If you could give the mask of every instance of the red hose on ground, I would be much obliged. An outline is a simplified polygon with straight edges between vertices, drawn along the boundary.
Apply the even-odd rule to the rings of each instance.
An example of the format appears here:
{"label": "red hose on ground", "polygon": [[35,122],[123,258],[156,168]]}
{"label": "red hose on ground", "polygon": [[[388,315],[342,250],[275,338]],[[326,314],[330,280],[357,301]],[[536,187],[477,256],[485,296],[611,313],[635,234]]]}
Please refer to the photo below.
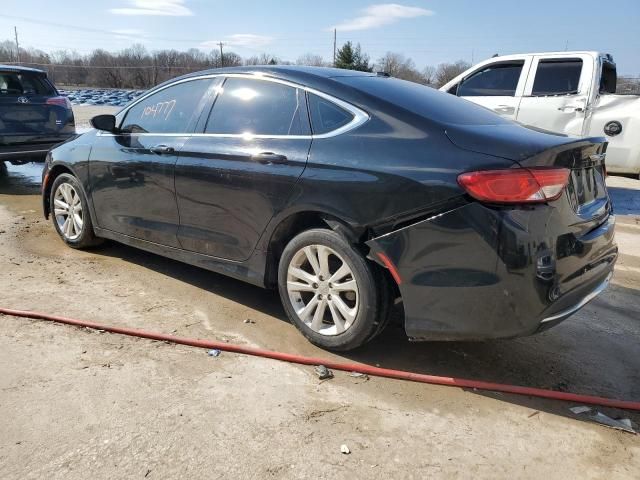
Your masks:
{"label": "red hose on ground", "polygon": [[568,401],[577,403],[619,408],[640,411],[640,402],[636,402],[613,399],[602,397],[528,387],[422,374],[352,363],[344,363],[326,359],[303,356],[207,340],[195,339],[131,328],[110,326],[88,321],[84,321],[37,312],[16,310],[0,308],[0,314],[12,316],[42,320],[105,331],[113,333],[179,344],[208,349],[212,349],[256,356],[305,365],[324,365],[330,369],[352,372],[357,372],[369,375],[439,385],[478,389]]}

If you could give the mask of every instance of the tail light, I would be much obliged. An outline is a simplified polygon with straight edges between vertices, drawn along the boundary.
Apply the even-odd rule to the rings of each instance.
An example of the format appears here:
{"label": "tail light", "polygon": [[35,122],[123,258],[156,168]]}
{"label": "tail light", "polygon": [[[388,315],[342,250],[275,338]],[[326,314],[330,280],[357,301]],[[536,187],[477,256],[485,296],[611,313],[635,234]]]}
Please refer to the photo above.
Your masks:
{"label": "tail light", "polygon": [[570,171],[564,168],[516,168],[512,169],[479,171],[464,173],[458,176],[458,182],[467,193],[476,199],[483,202],[512,204],[517,203],[538,203],[550,201],[559,198],[568,182]]}
{"label": "tail light", "polygon": [[47,99],[46,102],[47,105],[55,105],[64,107],[68,109],[72,109],[71,104],[67,97],[63,96],[55,96],[57,97],[52,97]]}

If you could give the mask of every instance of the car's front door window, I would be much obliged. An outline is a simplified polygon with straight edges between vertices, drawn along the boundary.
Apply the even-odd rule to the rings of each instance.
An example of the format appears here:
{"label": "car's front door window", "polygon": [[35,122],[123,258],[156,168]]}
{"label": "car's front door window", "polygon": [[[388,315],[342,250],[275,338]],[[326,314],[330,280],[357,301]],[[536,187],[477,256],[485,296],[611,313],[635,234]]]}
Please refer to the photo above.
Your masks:
{"label": "car's front door window", "polygon": [[129,109],[121,126],[121,130],[126,133],[168,133],[183,134],[192,131],[198,119],[206,93],[211,84],[212,79],[198,79],[177,84],[164,89],[142,100]]}
{"label": "car's front door window", "polygon": [[523,67],[524,62],[522,61],[511,63],[501,63],[489,65],[462,81],[457,90],[457,95],[462,97],[473,96],[515,96],[516,91]]}
{"label": "car's front door window", "polygon": [[479,104],[509,119],[515,119],[521,96],[521,84],[525,83],[521,79],[523,71],[525,71],[525,59],[492,63],[484,66],[464,79],[459,85],[455,91],[457,95]]}

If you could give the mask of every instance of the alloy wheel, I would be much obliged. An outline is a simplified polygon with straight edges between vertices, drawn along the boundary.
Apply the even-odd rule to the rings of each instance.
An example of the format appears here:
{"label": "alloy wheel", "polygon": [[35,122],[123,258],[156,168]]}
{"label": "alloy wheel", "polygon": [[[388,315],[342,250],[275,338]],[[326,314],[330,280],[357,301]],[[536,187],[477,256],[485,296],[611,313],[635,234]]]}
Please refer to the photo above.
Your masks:
{"label": "alloy wheel", "polygon": [[82,203],[79,194],[70,183],[61,183],[56,190],[54,196],[54,217],[61,233],[66,240],[72,241],[76,240],[81,236],[83,228],[83,212]]}
{"label": "alloy wheel", "polygon": [[323,335],[338,335],[348,330],[357,317],[359,306],[359,293],[356,279],[351,269],[347,263],[335,250],[323,245],[311,245],[301,248],[292,258],[287,269],[287,289],[290,301],[299,319],[313,331]]}

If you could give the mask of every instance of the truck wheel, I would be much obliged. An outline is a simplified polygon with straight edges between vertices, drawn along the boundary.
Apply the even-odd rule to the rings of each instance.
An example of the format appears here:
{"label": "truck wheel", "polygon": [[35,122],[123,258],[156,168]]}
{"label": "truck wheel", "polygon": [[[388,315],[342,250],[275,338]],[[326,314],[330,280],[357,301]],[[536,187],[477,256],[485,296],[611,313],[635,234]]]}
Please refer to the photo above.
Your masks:
{"label": "truck wheel", "polygon": [[332,230],[322,229],[312,229],[301,233],[291,240],[282,253],[279,265],[278,280],[280,296],[287,315],[305,337],[314,344],[329,350],[344,351],[357,348],[374,337],[386,321],[389,305],[388,285],[377,267],[369,262],[341,236]]}
{"label": "truck wheel", "polygon": [[61,238],[70,247],[80,249],[98,245],[104,240],[95,236],[86,198],[78,181],[74,176],[65,173],[57,176],[51,188],[50,205],[50,211],[54,227]]}

